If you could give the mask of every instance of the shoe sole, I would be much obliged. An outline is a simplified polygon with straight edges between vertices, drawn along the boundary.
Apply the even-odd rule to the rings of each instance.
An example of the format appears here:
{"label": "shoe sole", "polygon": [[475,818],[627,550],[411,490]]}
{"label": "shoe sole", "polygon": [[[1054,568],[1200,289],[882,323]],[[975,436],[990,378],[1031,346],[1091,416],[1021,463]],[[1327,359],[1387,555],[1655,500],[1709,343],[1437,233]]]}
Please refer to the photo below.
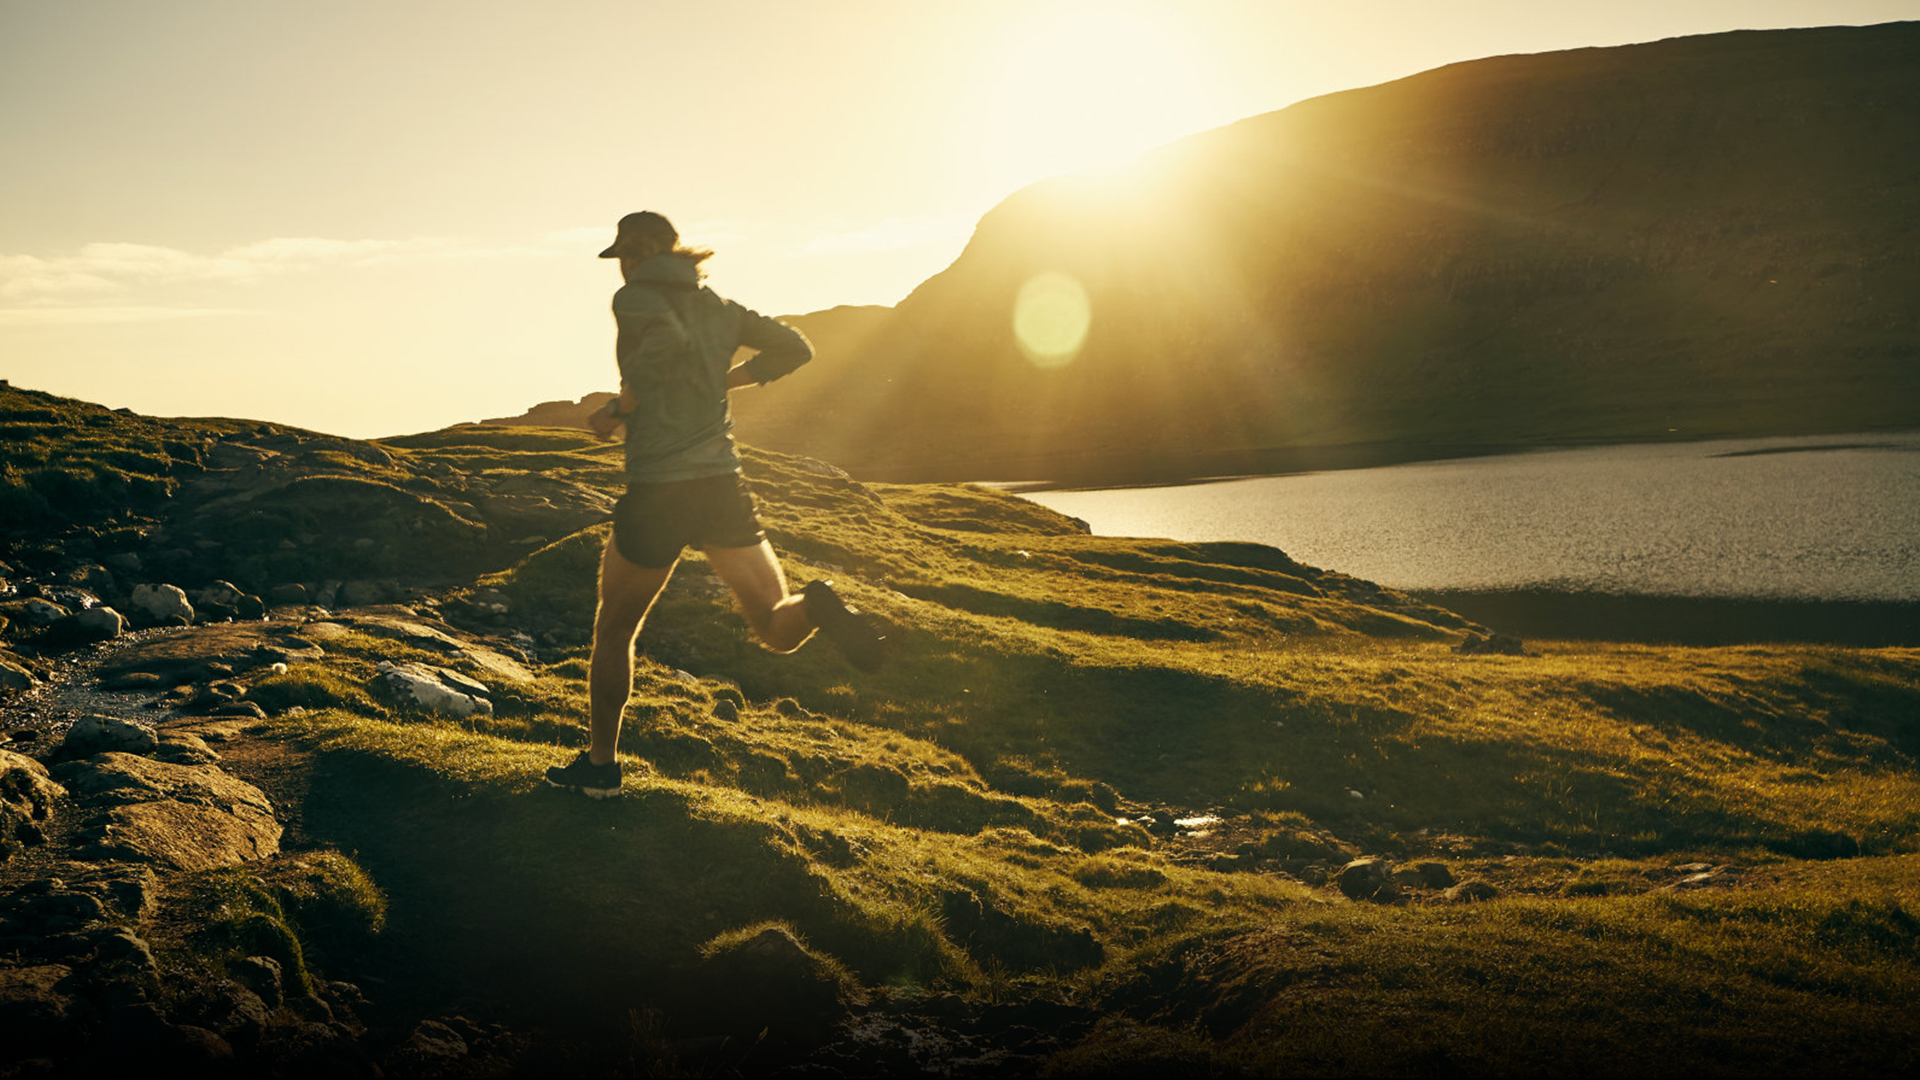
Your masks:
{"label": "shoe sole", "polygon": [[621,793],[621,788],[593,788],[558,782],[547,777],[546,781],[549,785],[563,790],[578,791],[593,799],[601,800],[619,797]]}

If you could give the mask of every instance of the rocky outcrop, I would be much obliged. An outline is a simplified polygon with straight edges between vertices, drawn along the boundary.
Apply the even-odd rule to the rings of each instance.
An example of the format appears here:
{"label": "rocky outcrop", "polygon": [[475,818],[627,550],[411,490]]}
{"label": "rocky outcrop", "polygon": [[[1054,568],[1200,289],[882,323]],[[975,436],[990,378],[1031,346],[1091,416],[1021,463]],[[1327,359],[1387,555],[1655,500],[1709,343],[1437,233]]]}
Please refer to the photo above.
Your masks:
{"label": "rocky outcrop", "polygon": [[180,870],[204,870],[263,858],[278,852],[282,829],[265,794],[251,784],[235,779],[213,765],[187,765],[157,761],[129,754],[112,752],[54,767],[53,775],[66,785],[87,817],[81,822],[79,858],[144,863]]}
{"label": "rocky outcrop", "polygon": [[50,778],[45,767],[31,758],[0,748],[0,862],[22,846],[35,846],[45,841],[44,826],[51,816],[55,800],[66,792]]}

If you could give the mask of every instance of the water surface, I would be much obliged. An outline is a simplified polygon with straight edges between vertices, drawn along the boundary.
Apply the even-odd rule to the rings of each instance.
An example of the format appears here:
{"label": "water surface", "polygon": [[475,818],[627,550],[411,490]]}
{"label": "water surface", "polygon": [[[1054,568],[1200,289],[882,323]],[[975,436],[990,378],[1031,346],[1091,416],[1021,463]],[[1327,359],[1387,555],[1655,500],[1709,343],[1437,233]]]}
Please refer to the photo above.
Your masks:
{"label": "water surface", "polygon": [[1920,431],[1584,448],[1151,488],[1033,492],[1025,497],[1089,522],[1097,534],[1200,540],[1243,540],[1271,544],[1303,562],[1407,590],[1490,592],[1525,590],[1681,597],[1840,601],[1920,601]]}

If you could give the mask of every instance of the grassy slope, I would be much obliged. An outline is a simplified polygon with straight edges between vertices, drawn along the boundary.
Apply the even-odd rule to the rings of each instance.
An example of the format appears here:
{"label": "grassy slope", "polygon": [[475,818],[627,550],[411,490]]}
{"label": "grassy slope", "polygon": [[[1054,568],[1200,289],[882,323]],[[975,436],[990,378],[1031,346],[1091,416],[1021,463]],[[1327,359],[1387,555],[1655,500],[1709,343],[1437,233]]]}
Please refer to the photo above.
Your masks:
{"label": "grassy slope", "polygon": [[[914,982],[1001,995],[1074,993],[1127,1011],[1061,1066],[1097,1070],[1108,1053],[1201,1055],[1265,1070],[1588,1069],[1567,1048],[1641,1066],[1709,1061],[1721,1069],[1911,1059],[1915,1046],[1895,1025],[1919,984],[1914,906],[1920,653],[1783,647],[1706,650],[1546,644],[1538,657],[1456,657],[1457,619],[1259,547],[1092,538],[1033,505],[975,487],[862,487],[793,459],[753,453],[748,473],[792,578],[828,574],[895,629],[895,662],[876,678],[856,677],[822,646],[785,658],[759,652],[698,558],[686,563],[650,621],[623,749],[654,767],[619,804],[589,805],[538,786],[536,773],[581,743],[585,663],[577,646],[529,687],[502,690],[496,717],[458,724],[387,711],[353,688],[390,642],[336,650],[335,666],[270,679],[255,696],[314,706],[276,729],[323,752],[317,820],[430,922],[486,934],[498,947],[429,950],[454,978],[577,997],[555,956],[598,954],[608,1001],[690,1000],[701,941],[765,919],[783,919],[870,984]],[[1474,907],[1356,905],[1267,871],[1286,868],[1314,882],[1354,853],[1444,857],[1459,874],[1497,882],[1507,899]],[[588,529],[480,583],[509,597],[515,623],[552,635],[585,628],[599,531]],[[504,469],[596,457],[585,436],[502,430],[414,438],[402,453]],[[1114,821],[1164,811],[1227,811],[1237,843],[1221,852]],[[1724,892],[1670,893],[1674,865],[1698,859],[1746,867],[1745,887]]]}
{"label": "grassy slope", "polygon": [[[1057,1066],[1096,1073],[1115,1055],[1307,1072],[1892,1069],[1917,1053],[1907,1015],[1920,983],[1920,920],[1916,920],[1920,651],[1785,647],[1683,649],[1542,643],[1530,657],[1459,657],[1449,648],[1466,627],[1455,616],[1257,546],[1092,538],[1048,510],[974,486],[862,486],[806,460],[752,452],[747,473],[792,579],[826,575],[894,628],[895,662],[877,677],[857,677],[824,645],[782,658],[759,651],[700,559],[687,560],[648,624],[623,751],[652,763],[620,802],[596,805],[543,787],[536,776],[583,742],[585,645],[600,527],[559,540],[447,597],[493,589],[546,648],[532,684],[496,685],[493,717],[454,722],[379,704],[362,687],[380,659],[446,660],[386,638],[352,634],[328,644],[328,660],[261,680],[250,694],[276,714],[268,729],[312,755],[301,828],[356,858],[392,897],[385,946],[398,970],[433,971],[435,983],[600,1040],[644,1002],[693,1029],[725,1013],[701,997],[701,943],[768,919],[784,920],[868,984],[930,984],[1003,999],[1061,995],[1108,1006],[1116,1018]],[[391,460],[365,468],[432,500],[470,477],[535,471],[603,488],[617,482],[617,450],[569,430],[462,428],[385,442]],[[157,485],[196,471],[155,446],[237,430],[236,421],[153,421],[9,390],[8,408],[67,410],[43,438],[8,440],[14,492],[40,492],[31,469],[88,470],[93,493],[131,487],[114,463],[152,460]],[[1486,905],[1354,905],[1319,883],[1355,854],[1438,858],[1502,891]],[[93,504],[95,542],[106,547],[150,512],[165,526],[168,501]],[[1228,819],[1215,838],[1169,836],[1142,823],[1211,810]],[[1695,860],[1743,869],[1737,888],[1673,891]],[[86,514],[85,500],[37,512]]]}

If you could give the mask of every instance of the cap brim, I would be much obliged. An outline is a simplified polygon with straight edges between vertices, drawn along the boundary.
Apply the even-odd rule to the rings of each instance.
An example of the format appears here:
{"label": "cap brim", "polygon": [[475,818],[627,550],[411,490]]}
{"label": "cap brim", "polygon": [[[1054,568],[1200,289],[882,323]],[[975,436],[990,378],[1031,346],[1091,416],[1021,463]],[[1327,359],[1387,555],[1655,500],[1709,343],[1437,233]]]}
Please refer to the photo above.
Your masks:
{"label": "cap brim", "polygon": [[599,253],[598,258],[611,258],[618,257],[618,243],[615,244]]}

